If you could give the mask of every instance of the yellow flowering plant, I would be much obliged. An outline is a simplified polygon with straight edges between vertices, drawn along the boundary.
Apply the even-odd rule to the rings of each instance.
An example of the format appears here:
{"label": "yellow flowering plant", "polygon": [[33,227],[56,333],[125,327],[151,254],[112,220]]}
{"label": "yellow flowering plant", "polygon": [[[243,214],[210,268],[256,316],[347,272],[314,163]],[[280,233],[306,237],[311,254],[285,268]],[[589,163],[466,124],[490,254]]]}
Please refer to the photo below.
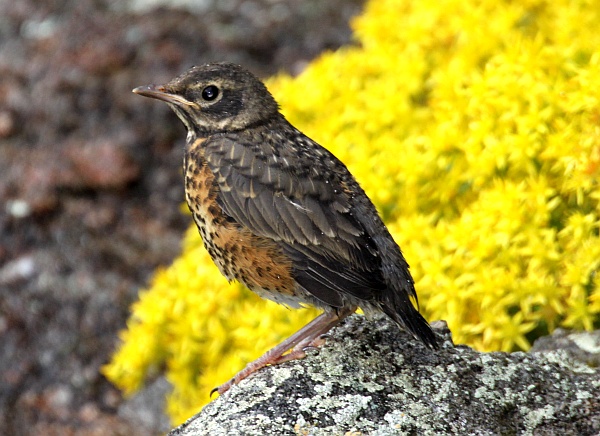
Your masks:
{"label": "yellow flowering plant", "polygon": [[[353,22],[357,45],[322,55],[295,78],[280,74],[267,82],[289,120],[344,161],[377,206],[412,267],[422,311],[429,320],[446,319],[456,341],[483,350],[528,350],[533,339],[559,326],[587,330],[600,326],[600,185],[600,2],[592,0],[372,0]],[[183,254],[168,268],[157,272],[152,284],[133,307],[127,329],[121,333],[122,345],[104,370],[107,377],[126,392],[134,392],[149,375],[163,370],[174,387],[166,406],[175,423],[184,420],[208,401],[208,391],[315,316],[314,310],[291,310],[260,299],[238,285],[225,282],[205,251],[194,226],[185,235]]]}

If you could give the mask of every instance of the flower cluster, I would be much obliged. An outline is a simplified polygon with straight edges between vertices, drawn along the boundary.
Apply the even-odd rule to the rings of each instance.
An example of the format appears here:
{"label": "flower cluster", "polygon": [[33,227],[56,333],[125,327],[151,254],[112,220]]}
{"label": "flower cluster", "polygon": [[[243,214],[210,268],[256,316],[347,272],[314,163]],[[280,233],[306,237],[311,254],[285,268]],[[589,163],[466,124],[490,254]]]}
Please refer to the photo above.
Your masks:
{"label": "flower cluster", "polygon": [[[446,319],[456,341],[483,350],[528,350],[533,339],[559,326],[589,330],[600,325],[600,33],[600,7],[592,0],[372,0],[353,22],[357,44],[319,57],[299,77],[278,76],[267,82],[289,120],[343,160],[377,206],[412,267],[422,311],[429,320]],[[167,270],[158,272],[151,287],[136,304],[127,330],[122,334],[123,344],[104,373],[127,392],[136,389],[151,370],[166,364],[166,374],[174,387],[168,409],[176,422],[188,416],[206,401],[208,390],[225,381],[245,364],[313,317],[315,312],[289,310],[259,299],[237,285],[228,285],[205,254],[195,228],[187,234],[182,256]]]}

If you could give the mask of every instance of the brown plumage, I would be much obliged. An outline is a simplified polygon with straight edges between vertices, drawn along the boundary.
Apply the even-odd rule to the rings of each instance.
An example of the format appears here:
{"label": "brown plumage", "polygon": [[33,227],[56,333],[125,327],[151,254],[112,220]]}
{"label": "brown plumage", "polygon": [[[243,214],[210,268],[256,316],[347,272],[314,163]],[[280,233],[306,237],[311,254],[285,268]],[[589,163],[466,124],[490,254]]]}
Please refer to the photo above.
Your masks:
{"label": "brown plumage", "polygon": [[417,299],[408,265],[370,200],[342,162],[325,149],[295,128],[279,113],[277,104],[262,82],[241,67],[226,63],[214,63],[193,68],[163,86],[147,86],[136,88],[135,93],[167,102],[187,127],[188,132],[184,163],[186,198],[207,250],[224,276],[231,280],[236,279],[261,296],[292,307],[307,304],[322,308],[325,312],[291,337],[248,366],[229,382],[216,389],[220,394],[261,367],[303,357],[305,347],[320,345],[320,337],[341,320],[360,307],[367,312],[383,312],[429,347],[436,348],[436,337],[428,324],[411,303],[411,298]]}

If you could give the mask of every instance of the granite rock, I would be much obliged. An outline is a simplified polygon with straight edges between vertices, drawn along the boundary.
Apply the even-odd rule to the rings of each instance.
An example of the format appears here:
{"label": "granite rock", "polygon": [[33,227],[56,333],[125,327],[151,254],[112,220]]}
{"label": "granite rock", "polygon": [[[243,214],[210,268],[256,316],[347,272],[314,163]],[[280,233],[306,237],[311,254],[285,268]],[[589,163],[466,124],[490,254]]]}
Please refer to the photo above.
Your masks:
{"label": "granite rock", "polygon": [[455,346],[444,322],[433,324],[443,346],[437,351],[429,350],[385,318],[369,322],[360,315],[353,315],[331,333],[326,345],[303,360],[263,369],[209,404],[198,414],[171,432],[169,436],[212,435],[297,435],[502,434],[600,434],[600,370],[572,358],[565,350],[558,350],[528,353],[482,353],[465,346]]}

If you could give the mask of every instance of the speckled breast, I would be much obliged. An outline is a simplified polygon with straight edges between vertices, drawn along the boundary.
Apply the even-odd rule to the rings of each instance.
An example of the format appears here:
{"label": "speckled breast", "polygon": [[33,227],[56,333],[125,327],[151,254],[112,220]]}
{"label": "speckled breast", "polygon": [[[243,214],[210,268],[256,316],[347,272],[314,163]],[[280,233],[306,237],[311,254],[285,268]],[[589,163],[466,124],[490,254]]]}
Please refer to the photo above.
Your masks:
{"label": "speckled breast", "polygon": [[222,274],[229,280],[236,279],[261,296],[288,305],[297,306],[302,300],[296,291],[296,284],[291,275],[292,267],[291,261],[283,254],[279,246],[272,240],[255,235],[225,214],[217,201],[219,191],[213,174],[204,158],[203,139],[198,139],[187,148],[184,163],[185,187],[186,199],[202,238],[205,247]]}

